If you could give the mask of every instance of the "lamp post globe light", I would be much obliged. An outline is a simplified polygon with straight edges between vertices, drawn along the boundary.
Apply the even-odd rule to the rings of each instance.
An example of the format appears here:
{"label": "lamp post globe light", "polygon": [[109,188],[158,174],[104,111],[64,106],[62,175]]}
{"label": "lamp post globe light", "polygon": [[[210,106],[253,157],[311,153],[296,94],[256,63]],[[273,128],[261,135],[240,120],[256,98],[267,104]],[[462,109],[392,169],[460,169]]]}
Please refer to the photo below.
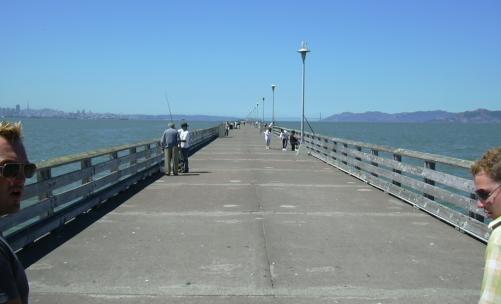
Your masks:
{"label": "lamp post globe light", "polygon": [[272,91],[272,124],[275,125],[274,106],[274,94],[275,88],[278,86],[274,84],[271,85]]}
{"label": "lamp post globe light", "polygon": [[310,51],[308,48],[307,44],[304,40],[301,44],[301,48],[297,51],[301,54],[303,66],[302,73],[302,109],[301,130],[301,145],[303,144],[304,140],[304,122],[305,118],[304,114],[305,96],[305,62],[306,56]]}

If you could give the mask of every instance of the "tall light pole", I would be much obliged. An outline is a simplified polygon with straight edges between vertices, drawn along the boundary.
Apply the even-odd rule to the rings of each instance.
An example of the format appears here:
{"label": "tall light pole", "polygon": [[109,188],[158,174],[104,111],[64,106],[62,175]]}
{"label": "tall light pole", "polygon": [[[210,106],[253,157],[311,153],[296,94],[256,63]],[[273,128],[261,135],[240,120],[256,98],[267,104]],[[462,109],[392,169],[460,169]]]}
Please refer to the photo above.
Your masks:
{"label": "tall light pole", "polygon": [[256,122],[260,121],[259,120],[259,113],[258,109],[259,105],[259,102],[257,102],[256,105]]}
{"label": "tall light pole", "polygon": [[263,117],[262,115],[262,121],[264,125],[265,122],[264,115],[265,107],[264,105],[265,101],[265,97],[262,97],[263,105],[262,113]]}
{"label": "tall light pole", "polygon": [[273,126],[275,124],[274,107],[274,94],[275,88],[278,86],[274,84],[271,85],[272,91],[273,100],[272,103],[272,122]]}
{"label": "tall light pole", "polygon": [[304,140],[304,122],[305,118],[304,114],[305,94],[305,61],[307,53],[311,51],[308,48],[307,44],[304,40],[301,44],[301,48],[297,51],[301,54],[303,66],[302,75],[302,109],[301,130],[301,144],[303,144]]}

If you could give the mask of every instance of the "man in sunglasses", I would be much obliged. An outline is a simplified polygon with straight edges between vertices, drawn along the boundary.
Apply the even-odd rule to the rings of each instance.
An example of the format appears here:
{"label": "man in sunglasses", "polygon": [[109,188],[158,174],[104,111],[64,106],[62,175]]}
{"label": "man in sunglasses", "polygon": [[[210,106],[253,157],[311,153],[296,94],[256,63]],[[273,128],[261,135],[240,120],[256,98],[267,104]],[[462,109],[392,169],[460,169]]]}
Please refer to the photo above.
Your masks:
{"label": "man in sunglasses", "polygon": [[[21,124],[0,121],[0,217],[9,214],[17,212],[20,208],[20,204],[26,178],[32,177],[36,170],[35,165],[29,163],[27,157],[21,138]],[[28,303],[28,298],[29,288],[24,268],[19,261],[17,257],[5,240],[0,236],[0,303],[17,304],[21,304]]]}
{"label": "man in sunglasses", "polygon": [[487,216],[492,219],[488,226],[491,231],[486,250],[486,260],[479,304],[496,303],[501,303],[501,206],[501,147],[497,147],[486,152],[481,159],[474,163],[471,169],[474,178],[475,192],[478,202],[478,207],[483,208]]}

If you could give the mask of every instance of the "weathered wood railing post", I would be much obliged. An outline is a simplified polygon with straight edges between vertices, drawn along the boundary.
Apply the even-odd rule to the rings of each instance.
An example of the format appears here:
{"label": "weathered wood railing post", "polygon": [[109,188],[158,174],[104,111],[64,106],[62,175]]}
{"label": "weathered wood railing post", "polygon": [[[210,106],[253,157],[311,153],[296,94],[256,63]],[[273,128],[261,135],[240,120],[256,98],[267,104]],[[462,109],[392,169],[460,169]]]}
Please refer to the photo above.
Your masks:
{"label": "weathered wood railing post", "polygon": [[[333,146],[332,150],[334,153],[334,155],[338,154],[337,153],[337,142],[335,141],[331,141],[333,142]],[[335,156],[332,156],[333,160],[337,160],[337,157]]]}
{"label": "weathered wood railing post", "polygon": [[[425,166],[426,168],[431,170],[435,170],[436,165],[435,162],[431,161],[425,161]],[[435,185],[435,181],[426,178],[425,177],[424,182],[431,185]],[[434,197],[434,196],[424,193],[424,196],[429,199],[432,200],[436,199]]]}
{"label": "weathered wood railing post", "polygon": [[[358,146],[356,146],[356,150],[360,152],[362,151],[362,147]],[[361,162],[363,160],[359,157],[355,157],[356,160]],[[361,168],[360,167],[356,165],[355,167],[357,170],[361,170]]]}
{"label": "weathered wood railing post", "polygon": [[[80,161],[81,165],[81,170],[84,171],[88,171],[84,169],[91,168],[92,166],[92,162],[91,158],[85,158]],[[92,172],[89,177],[86,177],[82,179],[82,184],[84,184],[88,183],[92,181]]]}
{"label": "weathered wood railing post", "polygon": [[[49,168],[44,168],[38,169],[36,175],[37,183],[42,183],[47,180],[51,179],[52,177],[51,167],[47,167]],[[48,190],[44,192],[40,192],[38,195],[38,201],[42,201],[49,198],[53,196],[53,191],[48,189]],[[54,210],[53,206],[51,206],[44,215],[41,215],[41,217],[48,217],[52,215]]]}
{"label": "weathered wood railing post", "polygon": [[[402,156],[398,154],[393,154],[393,159],[398,162],[402,162]],[[392,183],[397,186],[400,187],[401,187],[401,183],[397,181],[393,180]],[[402,174],[402,171],[397,169],[395,169],[391,170],[395,173],[400,174]]]}
{"label": "weathered wood railing post", "polygon": [[[485,221],[485,217],[482,215],[471,210],[468,211],[470,217],[475,219],[481,222],[483,222]],[[472,193],[471,195],[470,193],[470,198],[474,200],[478,200],[477,199],[476,195]]]}
{"label": "weathered wood railing post", "polygon": [[[379,155],[379,151],[375,149],[371,149],[371,151],[372,155],[377,157]],[[378,163],[376,162],[371,162],[371,166],[372,165],[376,167],[378,167]],[[376,173],[371,173],[373,176],[378,177],[378,174]]]}
{"label": "weathered wood railing post", "polygon": [[[133,167],[137,162],[136,156],[137,157],[136,151],[137,153],[137,148],[135,147],[133,147],[129,149],[130,163],[130,167]],[[133,174],[137,172],[137,170],[138,169],[134,168],[131,170],[131,174]]]}
{"label": "weathered wood railing post", "polygon": [[348,148],[348,144],[344,143],[343,144],[344,152],[343,150],[342,154],[345,158],[346,159],[342,161],[343,164],[348,165],[347,158],[348,158],[348,154],[347,152]]}
{"label": "weathered wood railing post", "polygon": [[146,159],[150,159],[151,157],[151,144],[146,144],[145,147],[145,155]]}
{"label": "weathered wood railing post", "polygon": [[118,152],[112,152],[110,155],[110,159],[114,161],[114,164],[111,166],[110,171],[111,172],[115,172],[119,170],[118,156]]}

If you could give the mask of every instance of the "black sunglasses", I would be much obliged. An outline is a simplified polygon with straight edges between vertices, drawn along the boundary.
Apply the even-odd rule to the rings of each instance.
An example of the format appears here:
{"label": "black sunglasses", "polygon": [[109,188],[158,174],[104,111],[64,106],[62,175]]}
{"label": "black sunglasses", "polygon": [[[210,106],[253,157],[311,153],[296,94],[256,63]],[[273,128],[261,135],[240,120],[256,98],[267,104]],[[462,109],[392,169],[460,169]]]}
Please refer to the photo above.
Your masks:
{"label": "black sunglasses", "polygon": [[18,176],[21,171],[23,172],[24,176],[24,177],[29,178],[33,177],[37,169],[35,164],[31,163],[8,163],[0,167],[0,176],[2,176],[6,178],[14,178]]}
{"label": "black sunglasses", "polygon": [[494,189],[495,190],[489,191],[491,192],[481,189],[475,191],[476,199],[483,200],[481,201],[486,201],[493,193],[501,187],[501,184]]}

